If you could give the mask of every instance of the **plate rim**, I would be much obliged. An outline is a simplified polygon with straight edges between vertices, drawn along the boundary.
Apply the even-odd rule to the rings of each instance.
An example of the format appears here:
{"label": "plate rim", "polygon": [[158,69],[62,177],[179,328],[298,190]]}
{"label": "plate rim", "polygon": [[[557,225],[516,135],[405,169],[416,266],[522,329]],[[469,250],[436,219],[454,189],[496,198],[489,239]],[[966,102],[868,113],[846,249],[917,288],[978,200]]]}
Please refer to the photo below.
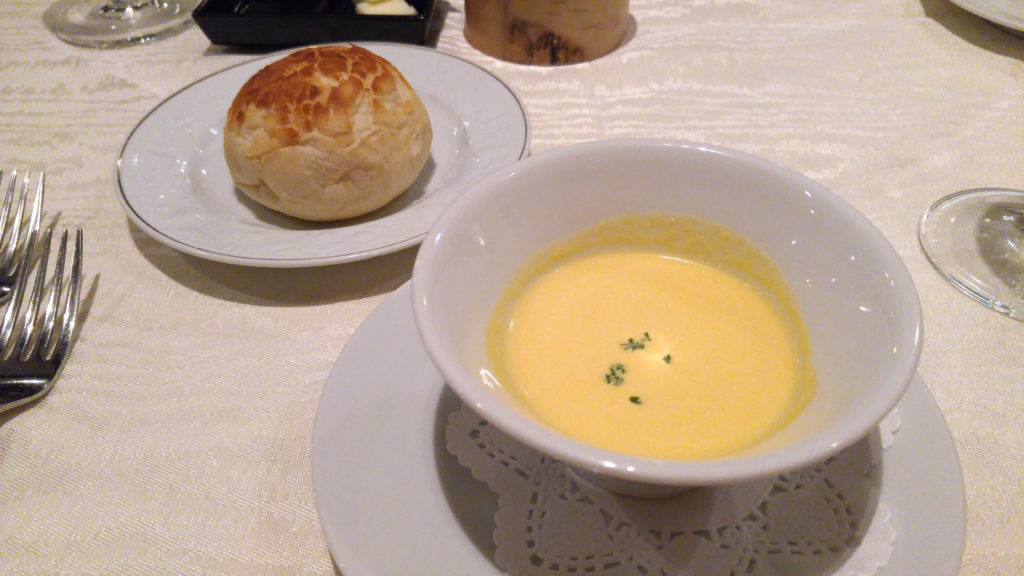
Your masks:
{"label": "plate rim", "polygon": [[997,25],[1019,32],[1024,32],[1024,13],[1020,14],[1017,20],[1006,19],[998,9],[994,11],[989,9],[992,4],[985,2],[978,2],[978,0],[949,0],[954,4],[959,7],[972,14]]}
{"label": "plate rim", "polygon": [[[490,77],[512,97],[521,116],[523,132],[523,137],[516,162],[529,156],[532,137],[531,124],[528,111],[523,100],[515,89],[490,70],[459,56],[426,46],[384,41],[355,41],[317,44],[274,51],[235,63],[207,74],[188,83],[161,100],[149,110],[136,122],[122,142],[113,167],[116,194],[119,204],[131,222],[153,239],[180,252],[211,261],[253,267],[276,268],[295,268],[325,266],[359,261],[397,252],[403,249],[418,245],[428,234],[429,228],[401,239],[370,248],[341,254],[295,258],[246,256],[205,248],[184,242],[149,221],[131,205],[123,178],[125,154],[130,143],[149,118],[170,102],[200,84],[236,68],[255,64],[262,61],[270,62],[304,48],[322,46],[355,45],[371,49],[377,45],[393,49],[424,52],[465,64]],[[444,210],[442,206],[434,219]]]}

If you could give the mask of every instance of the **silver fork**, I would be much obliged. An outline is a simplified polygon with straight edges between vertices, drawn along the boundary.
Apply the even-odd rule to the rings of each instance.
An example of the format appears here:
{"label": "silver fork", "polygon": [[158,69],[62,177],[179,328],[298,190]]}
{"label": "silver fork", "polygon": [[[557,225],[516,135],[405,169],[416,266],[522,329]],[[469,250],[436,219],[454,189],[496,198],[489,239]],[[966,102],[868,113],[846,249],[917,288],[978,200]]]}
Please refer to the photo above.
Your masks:
{"label": "silver fork", "polygon": [[[37,183],[27,223],[24,217],[30,186],[30,171],[25,171],[19,188],[19,175],[17,170],[13,170],[10,175],[6,194],[0,212],[0,303],[9,298],[15,282],[20,260],[20,254],[30,234],[39,230],[44,193],[45,172],[40,171],[37,179]],[[3,180],[4,171],[0,168],[0,184]]]}
{"label": "silver fork", "polygon": [[[76,229],[73,249],[70,256],[70,270],[66,271],[68,258],[68,230],[63,231],[51,273],[48,266],[53,230],[47,227],[37,247],[37,230],[31,233],[19,260],[23,273],[19,274],[11,295],[11,299],[0,322],[0,413],[40,398],[51,390],[65,363],[74,342],[74,333],[77,322],[82,279],[83,238],[82,229]],[[29,291],[29,276],[35,278]]]}

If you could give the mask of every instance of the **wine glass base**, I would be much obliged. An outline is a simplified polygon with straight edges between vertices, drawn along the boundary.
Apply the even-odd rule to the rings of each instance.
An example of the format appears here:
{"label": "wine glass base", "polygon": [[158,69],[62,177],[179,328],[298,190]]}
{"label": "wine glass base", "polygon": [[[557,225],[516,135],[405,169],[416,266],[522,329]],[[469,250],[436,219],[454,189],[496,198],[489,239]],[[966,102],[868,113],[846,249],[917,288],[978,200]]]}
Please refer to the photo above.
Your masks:
{"label": "wine glass base", "polygon": [[1019,320],[1024,320],[1024,191],[995,188],[983,188],[954,193],[937,201],[923,214],[919,228],[919,240],[925,254],[934,267],[951,283],[972,298],[994,310]]}
{"label": "wine glass base", "polygon": [[136,45],[179,33],[192,25],[192,12],[199,0],[58,0],[47,9],[43,16],[44,23],[58,38],[72,45],[95,48],[115,48]]}

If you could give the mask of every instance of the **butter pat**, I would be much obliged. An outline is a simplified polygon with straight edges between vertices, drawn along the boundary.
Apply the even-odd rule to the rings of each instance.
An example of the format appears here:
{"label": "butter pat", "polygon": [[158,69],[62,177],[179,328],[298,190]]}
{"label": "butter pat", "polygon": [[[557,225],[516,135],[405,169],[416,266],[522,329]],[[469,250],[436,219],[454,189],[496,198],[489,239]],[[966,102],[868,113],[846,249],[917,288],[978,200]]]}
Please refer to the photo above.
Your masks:
{"label": "butter pat", "polygon": [[356,14],[367,15],[417,15],[416,10],[404,0],[356,0],[355,5]]}

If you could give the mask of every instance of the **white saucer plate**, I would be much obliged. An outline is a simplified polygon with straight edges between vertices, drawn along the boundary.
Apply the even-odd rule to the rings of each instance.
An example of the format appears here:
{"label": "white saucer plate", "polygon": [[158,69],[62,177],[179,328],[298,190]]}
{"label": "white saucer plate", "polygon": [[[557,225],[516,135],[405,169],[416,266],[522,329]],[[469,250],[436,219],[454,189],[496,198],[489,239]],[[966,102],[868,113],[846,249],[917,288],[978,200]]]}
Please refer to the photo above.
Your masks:
{"label": "white saucer plate", "polygon": [[1019,0],[950,0],[956,5],[982,18],[1015,32],[1024,33],[1024,3]]}
{"label": "white saucer plate", "polygon": [[[317,412],[312,439],[312,471],[315,499],[328,546],[337,565],[346,576],[382,576],[398,574],[472,574],[483,576],[503,574],[493,561],[493,530],[497,498],[446,451],[444,435],[448,415],[460,406],[460,400],[447,388],[422,347],[413,320],[410,291],[407,283],[383,302],[351,338],[328,377]],[[913,574],[952,576],[958,572],[964,548],[965,524],[965,498],[959,464],[947,425],[921,378],[917,377],[898,406],[901,423],[894,442],[882,455],[879,501],[887,502],[897,533],[889,563],[877,571],[878,576]]]}
{"label": "white saucer plate", "polygon": [[441,211],[473,181],[528,155],[530,134],[525,109],[514,91],[491,73],[467,61],[428,48],[403,44],[364,42],[362,46],[392,62],[408,80],[426,106],[434,132],[430,158],[418,180],[392,203],[364,217],[332,223],[310,223],[284,216],[256,204],[235,188],[224,159],[222,131],[230,104],[244,82],[263,67],[285,56],[287,52],[276,53],[231,67],[193,83],[162,102],[140,122],[126,140],[115,168],[120,202],[131,221],[156,240],[183,252],[210,260],[259,267],[296,267],[326,265],[359,260],[394,252],[419,243]]}

